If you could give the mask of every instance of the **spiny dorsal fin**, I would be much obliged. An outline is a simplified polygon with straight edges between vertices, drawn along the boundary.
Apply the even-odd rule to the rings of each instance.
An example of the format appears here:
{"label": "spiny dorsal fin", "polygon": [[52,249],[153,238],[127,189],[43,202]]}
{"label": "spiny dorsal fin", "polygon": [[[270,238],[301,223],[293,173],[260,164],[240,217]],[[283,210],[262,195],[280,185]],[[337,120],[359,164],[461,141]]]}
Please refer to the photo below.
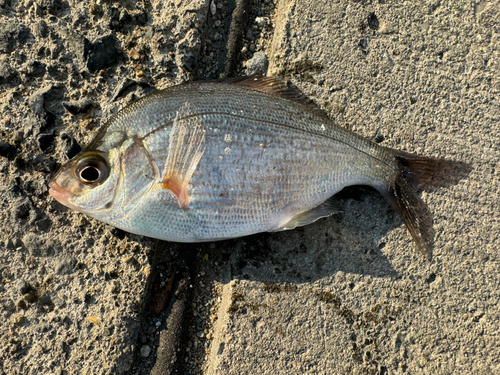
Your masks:
{"label": "spiny dorsal fin", "polygon": [[323,110],[317,106],[314,102],[302,93],[299,88],[289,82],[273,77],[267,77],[255,76],[251,77],[243,76],[245,77],[227,78],[217,79],[209,82],[234,85],[260,91],[278,96],[285,99],[299,103],[306,106],[311,110],[312,110],[327,117]]}

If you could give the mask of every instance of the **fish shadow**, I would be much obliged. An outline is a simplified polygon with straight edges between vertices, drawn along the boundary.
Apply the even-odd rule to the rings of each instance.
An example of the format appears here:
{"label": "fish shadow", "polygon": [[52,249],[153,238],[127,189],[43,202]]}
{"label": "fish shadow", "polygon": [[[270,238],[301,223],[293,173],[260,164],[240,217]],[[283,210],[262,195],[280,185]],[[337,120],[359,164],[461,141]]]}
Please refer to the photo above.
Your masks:
{"label": "fish shadow", "polygon": [[[199,283],[201,279],[209,285],[214,281],[226,284],[235,279],[261,282],[273,286],[284,283],[290,284],[311,283],[321,279],[331,277],[340,272],[395,279],[400,277],[381,250],[384,246],[383,236],[403,223],[397,214],[377,191],[364,187],[351,187],[334,197],[340,213],[307,226],[283,232],[257,234],[237,239],[209,243],[183,244],[152,240],[154,250],[148,254],[151,270],[142,300],[141,328],[135,332],[135,338],[146,337],[153,322],[165,320],[168,328],[149,345],[170,349],[157,352],[154,359],[141,357],[137,349],[134,354],[134,365],[131,373],[136,373],[139,368],[151,370],[150,374],[167,373],[176,359],[172,354],[185,349],[193,332],[188,328],[208,324],[190,312],[190,306],[208,293],[207,289]],[[120,230],[121,235],[135,237]]]}

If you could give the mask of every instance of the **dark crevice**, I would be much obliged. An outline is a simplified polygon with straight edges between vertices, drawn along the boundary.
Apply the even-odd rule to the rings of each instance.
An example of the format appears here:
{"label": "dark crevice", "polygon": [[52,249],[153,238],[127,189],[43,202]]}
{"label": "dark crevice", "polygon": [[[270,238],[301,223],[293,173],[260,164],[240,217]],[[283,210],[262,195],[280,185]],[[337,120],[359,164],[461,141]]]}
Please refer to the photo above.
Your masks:
{"label": "dark crevice", "polygon": [[236,70],[238,66],[239,59],[241,48],[241,44],[245,30],[248,29],[251,17],[249,17],[251,10],[250,3],[252,2],[245,0],[236,0],[235,7],[232,16],[228,39],[226,49],[225,68],[222,77],[232,77],[236,74]]}

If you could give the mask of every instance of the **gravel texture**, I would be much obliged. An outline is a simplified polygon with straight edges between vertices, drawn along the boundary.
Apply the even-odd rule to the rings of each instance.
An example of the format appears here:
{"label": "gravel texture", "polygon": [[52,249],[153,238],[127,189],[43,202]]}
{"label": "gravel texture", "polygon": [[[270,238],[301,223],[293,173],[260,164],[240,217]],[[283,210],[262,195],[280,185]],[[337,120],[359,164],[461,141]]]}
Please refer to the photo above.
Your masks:
{"label": "gravel texture", "polygon": [[[149,1],[0,0],[0,224],[0,318],[0,374],[342,374],[401,374],[500,373],[499,259],[500,113],[500,3],[496,1],[400,1],[258,0],[250,3],[229,0]],[[367,188],[350,188],[338,195],[340,214],[294,231],[257,235],[225,242],[192,245],[172,244],[128,234],[62,207],[49,196],[47,182],[60,165],[79,152],[107,118],[138,97],[183,81],[214,78],[227,74],[273,74],[290,80],[340,124],[388,147],[465,162],[473,166],[469,176],[452,187],[422,194],[434,214],[435,244],[433,261],[422,260],[398,216],[377,192]]]}

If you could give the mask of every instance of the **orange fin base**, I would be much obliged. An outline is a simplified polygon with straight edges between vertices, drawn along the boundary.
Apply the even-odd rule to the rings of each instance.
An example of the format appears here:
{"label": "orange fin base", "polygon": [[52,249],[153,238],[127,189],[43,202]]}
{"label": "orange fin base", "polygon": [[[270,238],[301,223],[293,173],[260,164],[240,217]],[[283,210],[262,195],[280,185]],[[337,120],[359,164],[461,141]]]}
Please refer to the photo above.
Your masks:
{"label": "orange fin base", "polygon": [[166,178],[162,183],[162,187],[171,191],[178,199],[180,208],[184,208],[188,205],[189,201],[189,197],[187,193],[187,184],[179,183],[176,179],[170,178]]}

